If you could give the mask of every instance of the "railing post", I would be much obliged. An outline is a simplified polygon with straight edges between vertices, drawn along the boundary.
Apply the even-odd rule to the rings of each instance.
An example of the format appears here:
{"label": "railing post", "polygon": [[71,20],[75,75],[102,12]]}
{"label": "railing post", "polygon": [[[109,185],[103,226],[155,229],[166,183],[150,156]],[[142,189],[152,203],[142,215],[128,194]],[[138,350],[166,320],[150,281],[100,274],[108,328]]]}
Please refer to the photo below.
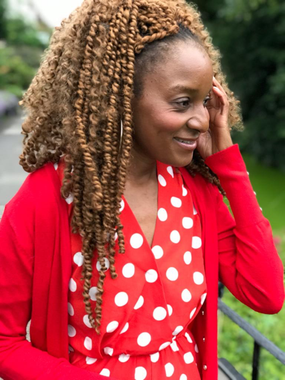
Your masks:
{"label": "railing post", "polygon": [[260,346],[255,340],[254,342],[253,360],[252,367],[252,380],[258,380],[259,374],[259,368],[260,350]]}

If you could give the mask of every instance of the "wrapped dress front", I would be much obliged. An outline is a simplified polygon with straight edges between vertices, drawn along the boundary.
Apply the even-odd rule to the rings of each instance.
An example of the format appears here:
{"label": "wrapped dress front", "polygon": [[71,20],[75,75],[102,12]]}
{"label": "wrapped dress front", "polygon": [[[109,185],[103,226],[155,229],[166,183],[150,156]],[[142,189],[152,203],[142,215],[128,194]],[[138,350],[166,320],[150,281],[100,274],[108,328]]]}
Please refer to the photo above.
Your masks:
{"label": "wrapped dress front", "polygon": [[[199,349],[191,332],[191,325],[206,298],[206,286],[202,252],[201,225],[199,215],[194,207],[190,191],[186,187],[179,171],[173,167],[157,162],[158,198],[157,217],[152,246],[150,247],[126,199],[122,198],[120,219],[124,226],[125,254],[117,255],[116,263],[117,279],[112,280],[107,270],[104,286],[102,322],[100,336],[91,327],[84,306],[82,294],[83,288],[82,273],[83,257],[81,253],[82,241],[81,236],[73,233],[71,240],[73,262],[72,275],[69,285],[69,301],[68,305],[69,319],[68,329],[70,349],[70,362],[76,366],[117,379],[131,380],[158,379],[199,380],[200,376],[197,364],[199,360]],[[94,270],[90,291],[91,305],[95,307],[99,265],[95,255],[93,264]],[[70,199],[70,212],[72,208],[72,199]],[[62,172],[61,163],[58,172]],[[109,267],[108,258],[105,265]]]}

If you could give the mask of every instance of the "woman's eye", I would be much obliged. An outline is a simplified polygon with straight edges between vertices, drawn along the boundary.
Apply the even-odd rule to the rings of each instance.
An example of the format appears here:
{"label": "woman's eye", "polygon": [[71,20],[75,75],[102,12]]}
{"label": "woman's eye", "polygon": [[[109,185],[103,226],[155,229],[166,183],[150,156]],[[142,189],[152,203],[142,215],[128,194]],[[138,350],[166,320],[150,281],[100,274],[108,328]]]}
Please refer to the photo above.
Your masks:
{"label": "woman's eye", "polygon": [[190,100],[188,99],[184,99],[176,102],[174,103],[176,104],[181,108],[187,108],[189,106],[190,102]]}
{"label": "woman's eye", "polygon": [[203,104],[205,107],[210,99],[211,101],[211,96],[209,95],[204,99]]}

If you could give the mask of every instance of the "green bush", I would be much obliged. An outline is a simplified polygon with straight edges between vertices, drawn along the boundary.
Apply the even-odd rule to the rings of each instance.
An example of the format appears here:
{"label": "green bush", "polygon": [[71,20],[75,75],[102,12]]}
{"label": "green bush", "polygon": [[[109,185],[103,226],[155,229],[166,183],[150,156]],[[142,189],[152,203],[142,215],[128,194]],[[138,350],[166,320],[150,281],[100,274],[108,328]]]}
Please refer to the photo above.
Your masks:
{"label": "green bush", "polygon": [[19,56],[14,48],[9,47],[7,48],[0,48],[0,89],[6,90],[11,92],[20,97],[22,95],[22,91],[28,87],[32,79],[35,74],[35,69],[30,66]]}

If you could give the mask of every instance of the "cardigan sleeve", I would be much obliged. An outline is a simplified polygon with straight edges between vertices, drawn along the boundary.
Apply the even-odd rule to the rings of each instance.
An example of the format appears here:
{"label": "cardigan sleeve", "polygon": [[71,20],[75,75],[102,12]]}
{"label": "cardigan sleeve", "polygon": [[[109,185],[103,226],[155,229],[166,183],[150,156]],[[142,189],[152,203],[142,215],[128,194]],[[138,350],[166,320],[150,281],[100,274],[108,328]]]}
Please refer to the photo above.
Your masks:
{"label": "cardigan sleeve", "polygon": [[28,380],[32,379],[43,380],[82,380],[107,379],[103,376],[72,366],[66,359],[56,358],[34,347],[26,339],[26,327],[31,315],[32,301],[33,271],[33,240],[34,234],[33,217],[34,211],[31,191],[28,179],[17,194],[6,207],[0,225],[0,343],[0,376],[5,380]]}
{"label": "cardigan sleeve", "polygon": [[236,298],[254,310],[260,312],[268,314],[276,313],[281,310],[284,300],[283,266],[278,254],[274,245],[271,228],[267,219],[263,216],[250,182],[248,173],[237,144],[207,158],[205,162],[217,175],[229,201],[234,218],[230,214],[221,194],[217,194],[217,209],[219,256],[219,273],[220,279]]}

